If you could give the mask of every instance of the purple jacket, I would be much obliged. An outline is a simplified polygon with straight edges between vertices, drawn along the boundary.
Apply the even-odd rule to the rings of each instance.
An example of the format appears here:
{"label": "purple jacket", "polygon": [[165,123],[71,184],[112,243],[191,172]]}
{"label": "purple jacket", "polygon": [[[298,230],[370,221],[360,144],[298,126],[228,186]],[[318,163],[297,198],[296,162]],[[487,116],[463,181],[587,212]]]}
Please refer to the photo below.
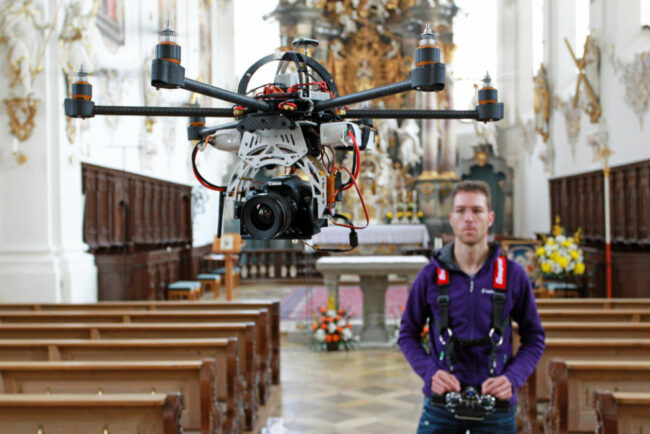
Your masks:
{"label": "purple jacket", "polygon": [[[435,253],[431,262],[420,271],[411,288],[401,323],[398,344],[414,371],[424,379],[423,394],[431,396],[431,378],[438,369],[449,370],[444,360],[439,360],[440,353],[444,348],[435,329],[433,318],[440,319],[437,301],[438,290],[436,269],[440,266],[449,272],[451,281],[448,290],[450,299],[449,310],[449,325],[454,334],[460,339],[478,339],[488,335],[492,321],[492,298],[495,260],[501,254],[498,246],[490,244],[490,257],[472,279],[453,262],[453,242]],[[516,262],[507,260],[507,286],[504,316],[509,315],[518,324],[521,343],[516,356],[512,356],[512,328],[508,327],[504,334],[503,344],[498,348],[496,376],[505,375],[513,385],[514,393],[510,403],[516,404],[516,392],[533,372],[545,349],[545,333],[541,324],[530,282],[523,268]],[[464,347],[456,346],[458,359],[454,374],[463,386],[475,386],[480,392],[480,386],[488,377],[491,345]],[[429,339],[432,344],[432,354],[427,354],[421,344],[420,332],[431,317]]]}

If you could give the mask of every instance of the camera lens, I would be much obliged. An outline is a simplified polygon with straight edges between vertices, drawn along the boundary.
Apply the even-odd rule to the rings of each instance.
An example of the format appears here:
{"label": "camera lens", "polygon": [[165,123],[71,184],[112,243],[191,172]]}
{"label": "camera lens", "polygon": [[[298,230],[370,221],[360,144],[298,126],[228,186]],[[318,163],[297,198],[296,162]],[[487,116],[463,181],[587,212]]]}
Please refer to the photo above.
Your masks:
{"label": "camera lens", "polygon": [[241,220],[247,231],[253,238],[258,239],[266,240],[274,238],[286,232],[292,223],[294,211],[288,199],[271,191],[270,193],[261,193],[249,198],[243,206]]}
{"label": "camera lens", "polygon": [[256,204],[251,216],[251,221],[254,226],[260,230],[265,231],[271,228],[275,220],[275,216],[272,209],[268,205],[261,203]]}

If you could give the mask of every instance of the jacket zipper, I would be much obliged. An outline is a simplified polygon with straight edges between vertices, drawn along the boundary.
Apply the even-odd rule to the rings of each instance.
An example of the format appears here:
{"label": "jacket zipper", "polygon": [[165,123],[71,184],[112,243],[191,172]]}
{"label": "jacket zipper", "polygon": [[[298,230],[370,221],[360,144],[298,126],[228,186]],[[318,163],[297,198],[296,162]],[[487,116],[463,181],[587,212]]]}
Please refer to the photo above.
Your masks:
{"label": "jacket zipper", "polygon": [[475,319],[474,317],[475,313],[473,295],[472,297],[474,286],[474,279],[472,276],[470,279],[469,303],[470,307],[470,339],[474,338]]}

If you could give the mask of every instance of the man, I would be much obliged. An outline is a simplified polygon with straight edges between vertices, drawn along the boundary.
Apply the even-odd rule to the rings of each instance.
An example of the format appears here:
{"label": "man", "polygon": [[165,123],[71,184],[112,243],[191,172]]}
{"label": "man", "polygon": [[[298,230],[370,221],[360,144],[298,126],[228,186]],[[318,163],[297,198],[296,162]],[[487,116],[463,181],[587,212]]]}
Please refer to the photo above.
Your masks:
{"label": "man", "polygon": [[[458,432],[515,432],[514,411],[517,390],[533,372],[545,348],[544,335],[529,279],[521,266],[501,256],[498,246],[488,243],[488,230],[496,217],[490,207],[490,193],[488,185],[480,181],[463,181],[456,186],[453,193],[453,209],[449,218],[456,240],[435,253],[432,262],[421,270],[413,284],[402,319],[398,343],[407,360],[424,381],[425,403],[417,433]],[[495,396],[497,410],[481,420],[459,419],[446,408],[444,395],[448,392],[460,392],[470,385],[478,392]],[[518,323],[521,345],[516,356],[512,356],[512,331],[510,317]],[[429,335],[432,353],[428,355],[421,343],[421,331],[430,319],[431,325]]]}

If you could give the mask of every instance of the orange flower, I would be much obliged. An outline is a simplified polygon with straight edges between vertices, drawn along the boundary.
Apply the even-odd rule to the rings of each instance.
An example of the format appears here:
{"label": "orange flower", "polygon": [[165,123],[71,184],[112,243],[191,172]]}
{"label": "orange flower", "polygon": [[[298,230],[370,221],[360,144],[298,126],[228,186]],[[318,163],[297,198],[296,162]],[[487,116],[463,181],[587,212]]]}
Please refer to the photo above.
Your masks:
{"label": "orange flower", "polygon": [[345,314],[345,310],[343,309],[339,309],[338,312],[339,315],[343,315]]}
{"label": "orange flower", "polygon": [[336,328],[336,330],[339,334],[340,333],[343,331],[343,327],[339,326]]}
{"label": "orange flower", "polygon": [[351,328],[351,326],[348,322],[348,324],[346,324],[346,328]]}
{"label": "orange flower", "polygon": [[324,314],[325,313],[327,312],[327,308],[325,307],[321,307],[320,310],[320,312]]}
{"label": "orange flower", "polygon": [[327,324],[323,324],[322,323],[321,328],[325,330],[326,328],[327,330]]}
{"label": "orange flower", "polygon": [[332,335],[326,335],[325,340],[328,343],[332,342]]}
{"label": "orange flower", "polygon": [[338,342],[340,338],[338,334],[334,334],[333,336],[332,334],[332,339],[334,342]]}
{"label": "orange flower", "polygon": [[335,319],[337,320],[335,321],[337,321],[341,320],[342,316],[341,315],[337,315]]}
{"label": "orange flower", "polygon": [[405,306],[402,306],[401,309],[402,314],[405,310]]}
{"label": "orange flower", "polygon": [[312,326],[312,330],[316,330],[318,328],[318,324],[317,323],[313,323]]}
{"label": "orange flower", "polygon": [[321,322],[323,323],[327,322],[327,318],[324,316],[321,317]]}
{"label": "orange flower", "polygon": [[334,321],[334,318],[330,317],[327,318],[328,322],[330,322],[330,323]]}

